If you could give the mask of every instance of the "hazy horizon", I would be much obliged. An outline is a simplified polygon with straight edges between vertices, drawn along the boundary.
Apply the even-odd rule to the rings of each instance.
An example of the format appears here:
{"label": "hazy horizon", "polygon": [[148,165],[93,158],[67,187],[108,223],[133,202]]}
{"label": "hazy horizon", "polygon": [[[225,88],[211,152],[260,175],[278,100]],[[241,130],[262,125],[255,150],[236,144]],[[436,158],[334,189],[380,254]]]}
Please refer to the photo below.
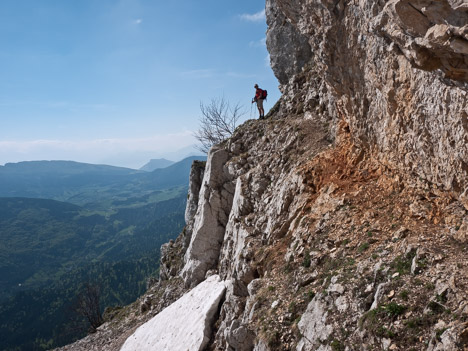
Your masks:
{"label": "hazy horizon", "polygon": [[2,125],[0,132],[0,164],[38,160],[71,160],[80,162],[138,168],[153,158],[159,158],[197,143],[192,133],[197,129],[201,103],[223,96],[233,104],[243,104],[246,113],[242,121],[257,117],[256,109],[249,103],[254,94],[253,84],[257,83],[270,91],[266,109],[270,108],[279,97],[278,83],[271,70],[265,43],[265,2],[258,0],[245,0],[227,3],[211,0],[198,4],[190,1],[157,3],[140,0],[119,0],[64,2],[20,0],[0,2],[0,27],[5,35],[1,36],[0,55],[2,62],[0,66],[0,114]]}
{"label": "hazy horizon", "polygon": [[0,167],[10,163],[14,164],[24,162],[47,161],[68,161],[82,163],[101,165],[106,165],[134,169],[138,170],[152,160],[159,159],[165,159],[175,163],[181,161],[186,158],[194,156],[206,156],[192,145],[184,148],[172,151],[168,151],[167,153],[152,153],[152,152],[133,154],[129,153],[128,155],[121,156],[117,159],[108,158],[101,161],[85,161],[77,159],[69,159],[65,158],[59,159],[28,159],[11,161],[0,163]]}

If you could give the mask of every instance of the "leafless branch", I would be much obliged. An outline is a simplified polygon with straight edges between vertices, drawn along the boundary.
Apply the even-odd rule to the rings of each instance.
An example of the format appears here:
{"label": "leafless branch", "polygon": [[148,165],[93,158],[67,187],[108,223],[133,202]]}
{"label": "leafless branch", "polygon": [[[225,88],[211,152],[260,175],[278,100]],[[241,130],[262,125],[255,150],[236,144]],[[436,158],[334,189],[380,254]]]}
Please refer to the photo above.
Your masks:
{"label": "leafless branch", "polygon": [[199,141],[201,145],[197,147],[201,152],[207,153],[212,146],[221,142],[232,136],[237,126],[237,122],[245,113],[239,103],[232,107],[230,105],[225,99],[224,97],[212,99],[209,104],[200,103],[200,108],[202,115],[200,119],[200,125],[198,130],[194,134],[195,138]]}
{"label": "leafless branch", "polygon": [[75,312],[80,316],[85,318],[89,324],[89,331],[95,332],[97,329],[103,322],[100,305],[100,288],[97,284],[93,284],[88,281],[77,296],[75,301],[74,308]]}

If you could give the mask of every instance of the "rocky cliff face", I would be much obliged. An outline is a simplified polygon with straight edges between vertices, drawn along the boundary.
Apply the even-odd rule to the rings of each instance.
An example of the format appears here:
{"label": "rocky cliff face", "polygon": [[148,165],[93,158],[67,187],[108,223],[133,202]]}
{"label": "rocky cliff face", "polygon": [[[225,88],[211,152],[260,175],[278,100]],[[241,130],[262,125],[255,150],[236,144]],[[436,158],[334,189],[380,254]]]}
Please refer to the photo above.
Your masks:
{"label": "rocky cliff face", "polygon": [[[468,108],[466,102],[468,87],[468,4],[459,0],[399,0],[381,1],[359,0],[267,0],[267,44],[283,96],[265,121],[248,121],[239,128],[231,139],[211,149],[206,166],[193,168],[187,213],[187,227],[180,237],[162,248],[161,278],[142,299],[102,327],[100,333],[125,329],[127,338],[140,323],[144,326],[128,338],[128,345],[143,345],[149,334],[142,332],[155,323],[162,308],[186,294],[168,310],[181,310],[180,301],[189,301],[189,290],[196,296],[205,284],[219,283],[220,293],[208,305],[210,313],[203,317],[204,337],[190,350],[328,350],[468,350],[468,173]],[[123,337],[103,343],[97,335],[88,345],[99,343],[101,350],[120,350]],[[177,336],[166,349],[188,349]],[[187,334],[194,333],[185,322],[180,322]],[[200,311],[207,306],[200,301]]]}
{"label": "rocky cliff face", "polygon": [[[267,43],[271,56],[273,69],[282,84],[282,115],[318,113],[324,122],[330,122],[330,128],[334,133],[338,121],[345,121],[351,130],[353,141],[389,167],[402,170],[413,178],[421,177],[442,190],[451,192],[468,207],[467,192],[468,150],[467,146],[468,114],[466,103],[468,74],[468,19],[467,2],[460,0],[400,0],[382,1],[268,0],[266,8],[268,25]],[[301,44],[306,38],[309,51]],[[287,59],[282,53],[288,52]]]}

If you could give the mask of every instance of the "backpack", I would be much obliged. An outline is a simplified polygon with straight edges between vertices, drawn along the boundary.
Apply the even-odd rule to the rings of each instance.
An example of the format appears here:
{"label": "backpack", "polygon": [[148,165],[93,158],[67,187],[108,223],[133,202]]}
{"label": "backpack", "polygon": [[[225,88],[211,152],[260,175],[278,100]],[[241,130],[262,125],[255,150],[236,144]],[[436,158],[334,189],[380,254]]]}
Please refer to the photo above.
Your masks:
{"label": "backpack", "polygon": [[267,93],[268,95],[267,90],[262,90],[262,94],[261,97],[262,99],[266,99],[267,97]]}

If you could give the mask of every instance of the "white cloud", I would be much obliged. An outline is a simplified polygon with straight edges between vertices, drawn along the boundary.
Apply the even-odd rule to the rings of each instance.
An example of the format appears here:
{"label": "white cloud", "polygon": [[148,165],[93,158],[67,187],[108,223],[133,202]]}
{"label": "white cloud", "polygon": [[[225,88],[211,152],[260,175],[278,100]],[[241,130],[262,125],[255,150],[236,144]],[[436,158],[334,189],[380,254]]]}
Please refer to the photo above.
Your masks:
{"label": "white cloud", "polygon": [[271,64],[270,55],[269,53],[265,58],[265,63],[266,67],[271,68]]}
{"label": "white cloud", "polygon": [[251,22],[257,22],[264,21],[266,20],[265,11],[265,9],[254,14],[244,14],[240,15],[240,18],[243,20]]}
{"label": "white cloud", "polygon": [[137,19],[133,22],[138,25],[142,23],[144,21],[141,19]]}
{"label": "white cloud", "polygon": [[251,41],[249,44],[250,47],[266,47],[266,38],[266,37],[259,40],[255,41]]}

